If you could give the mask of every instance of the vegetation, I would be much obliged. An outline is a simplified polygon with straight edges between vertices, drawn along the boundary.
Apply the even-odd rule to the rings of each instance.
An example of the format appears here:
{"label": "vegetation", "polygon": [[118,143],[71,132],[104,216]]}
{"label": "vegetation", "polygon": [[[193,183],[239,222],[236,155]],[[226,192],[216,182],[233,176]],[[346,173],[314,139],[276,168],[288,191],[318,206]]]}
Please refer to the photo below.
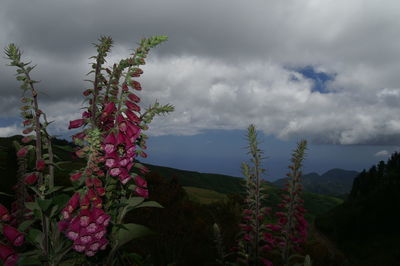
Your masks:
{"label": "vegetation", "polygon": [[348,257],[350,265],[396,265],[400,260],[400,249],[397,242],[400,236],[400,230],[398,226],[400,222],[400,195],[398,192],[400,188],[400,153],[394,153],[386,163],[382,161],[375,166],[372,166],[368,171],[364,170],[355,178],[353,186],[348,199],[341,204],[325,214],[321,214],[316,220],[316,224],[319,230],[331,238],[346,255]]}

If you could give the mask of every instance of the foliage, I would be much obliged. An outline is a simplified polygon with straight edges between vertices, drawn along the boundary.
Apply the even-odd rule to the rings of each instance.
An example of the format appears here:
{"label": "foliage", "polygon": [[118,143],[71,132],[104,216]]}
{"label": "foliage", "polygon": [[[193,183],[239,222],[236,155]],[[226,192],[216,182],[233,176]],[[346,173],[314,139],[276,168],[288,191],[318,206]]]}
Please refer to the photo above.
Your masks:
{"label": "foliage", "polygon": [[316,224],[317,228],[333,240],[344,253],[352,265],[394,265],[398,264],[400,251],[399,245],[397,243],[400,236],[400,232],[398,224],[400,223],[400,196],[398,192],[400,188],[400,154],[396,152],[392,154],[386,163],[382,161],[368,169],[363,171],[355,178],[351,192],[347,200],[327,213],[322,215],[316,219]]}

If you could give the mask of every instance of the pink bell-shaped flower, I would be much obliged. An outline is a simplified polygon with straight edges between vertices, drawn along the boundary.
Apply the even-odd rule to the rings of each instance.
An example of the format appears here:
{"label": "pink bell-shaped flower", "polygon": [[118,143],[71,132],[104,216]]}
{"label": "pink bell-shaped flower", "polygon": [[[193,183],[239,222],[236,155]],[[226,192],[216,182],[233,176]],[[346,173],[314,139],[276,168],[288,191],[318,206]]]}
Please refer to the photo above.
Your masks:
{"label": "pink bell-shaped flower", "polygon": [[15,246],[21,246],[24,242],[24,235],[15,228],[11,226],[4,224],[3,227],[3,235]]}
{"label": "pink bell-shaped flower", "polygon": [[18,260],[18,256],[15,251],[11,247],[4,245],[0,243],[0,258],[5,266],[12,266],[16,265]]}

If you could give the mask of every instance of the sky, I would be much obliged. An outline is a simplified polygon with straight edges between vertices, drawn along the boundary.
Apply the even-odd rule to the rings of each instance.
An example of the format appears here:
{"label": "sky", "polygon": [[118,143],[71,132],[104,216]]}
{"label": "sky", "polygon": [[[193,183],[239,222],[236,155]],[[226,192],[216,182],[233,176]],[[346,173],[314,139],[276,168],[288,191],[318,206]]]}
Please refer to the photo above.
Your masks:
{"label": "sky", "polygon": [[[156,118],[149,128],[148,157],[145,162],[184,169],[241,176],[240,163],[249,159],[246,153],[246,129],[252,122],[259,131],[260,147],[264,152],[268,180],[285,177],[291,153],[300,139],[307,139],[309,144],[303,171],[322,173],[334,167],[359,171],[387,158],[399,148],[400,138],[400,13],[400,2],[395,0],[376,1],[372,0],[288,0],[284,1],[262,0],[204,0],[200,1],[180,0],[112,1],[95,0],[71,1],[42,0],[29,1],[2,0],[0,4],[0,45],[3,49],[10,43],[15,43],[23,50],[25,58],[37,65],[31,77],[39,81],[40,106],[54,122],[50,128],[51,133],[68,139],[72,132],[67,131],[68,121],[79,118],[84,106],[82,92],[90,86],[85,75],[90,70],[89,57],[95,55],[93,44],[101,35],[110,36],[114,39],[113,51],[107,61],[110,65],[120,59],[128,56],[142,38],[157,35],[167,35],[169,40],[151,51],[140,80],[143,88],[141,95],[144,108],[156,100],[163,104],[169,103],[175,106],[175,113]],[[0,136],[20,135],[21,123],[18,117],[21,93],[13,68],[7,66],[7,60],[2,56],[0,60]]]}

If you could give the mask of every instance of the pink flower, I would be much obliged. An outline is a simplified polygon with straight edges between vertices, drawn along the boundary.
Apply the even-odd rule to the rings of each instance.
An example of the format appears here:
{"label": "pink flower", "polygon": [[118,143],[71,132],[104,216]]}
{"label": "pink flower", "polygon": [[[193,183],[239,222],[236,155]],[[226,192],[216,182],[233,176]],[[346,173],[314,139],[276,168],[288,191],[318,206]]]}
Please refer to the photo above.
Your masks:
{"label": "pink flower", "polygon": [[77,251],[78,252],[83,252],[85,250],[85,246],[84,245],[74,244],[73,247],[73,249]]}
{"label": "pink flower", "polygon": [[71,215],[71,213],[67,210],[69,209],[64,208],[61,213],[62,213],[63,219],[67,219],[66,220],[70,219]]}
{"label": "pink flower", "polygon": [[133,122],[139,123],[140,122],[140,118],[134,113],[129,110],[128,110],[124,111],[124,112],[130,121]]}
{"label": "pink flower", "polygon": [[97,241],[92,242],[89,246],[89,249],[94,252],[97,252],[100,247],[101,247],[101,243]]}
{"label": "pink flower", "polygon": [[128,98],[132,101],[138,103],[140,102],[140,98],[136,95],[132,93],[128,95]]}
{"label": "pink flower", "polygon": [[108,240],[104,238],[100,239],[99,241],[101,245],[100,250],[105,250],[108,244]]}
{"label": "pink flower", "polygon": [[95,200],[97,199],[97,195],[93,189],[94,188],[90,188],[87,193],[88,196],[91,201]]}
{"label": "pink flower", "polygon": [[133,139],[135,139],[139,136],[140,132],[140,128],[134,124],[133,123],[129,123],[127,124],[128,126],[127,135],[130,137],[136,137]]}
{"label": "pink flower", "polygon": [[125,81],[122,85],[122,90],[127,92],[129,89]]}
{"label": "pink flower", "polygon": [[113,168],[110,170],[110,174],[113,176],[117,176],[121,173],[121,169],[119,168]]}
{"label": "pink flower", "polygon": [[136,186],[137,185],[141,187],[146,188],[147,186],[147,181],[141,177],[140,176],[136,176],[135,179]]}
{"label": "pink flower", "polygon": [[242,230],[247,231],[245,232],[249,232],[253,230],[253,227],[250,225],[246,225],[242,224],[241,226]]}
{"label": "pink flower", "polygon": [[68,231],[66,235],[70,240],[74,240],[78,239],[79,235],[77,232],[72,231]]}
{"label": "pink flower", "polygon": [[127,158],[123,158],[119,161],[119,165],[123,167],[124,167],[131,161]]}
{"label": "pink flower", "polygon": [[81,132],[78,133],[72,136],[72,138],[73,140],[78,139],[79,139],[83,140],[86,135],[85,133]]}
{"label": "pink flower", "polygon": [[[127,139],[123,133],[122,132],[118,132],[117,137],[117,142],[118,144],[122,144],[126,143]],[[124,125],[126,131],[127,129],[127,124],[125,120],[119,125],[123,124],[121,125]]]}
{"label": "pink flower", "polygon": [[3,227],[3,235],[15,246],[21,246],[24,242],[24,235],[15,228],[11,226],[4,224]]}
{"label": "pink flower", "polygon": [[86,209],[88,208],[90,204],[90,200],[88,196],[89,195],[84,195],[82,199],[81,197],[80,204],[80,208],[82,209]]}
{"label": "pink flower", "polygon": [[71,181],[77,181],[81,178],[82,174],[81,172],[79,172],[72,174],[70,177]]}
{"label": "pink flower", "polygon": [[96,193],[100,196],[104,196],[106,191],[105,192],[105,188],[103,187],[96,187]]}
{"label": "pink flower", "polygon": [[97,178],[93,178],[92,181],[94,186],[97,187],[101,187],[102,185],[102,181],[101,180]]}
{"label": "pink flower", "polygon": [[113,102],[109,102],[105,107],[102,113],[102,114],[104,117],[109,115],[115,111],[116,110],[115,103]]}
{"label": "pink flower", "polygon": [[106,230],[102,229],[104,230],[101,230],[99,231],[94,234],[95,239],[99,240],[103,238],[105,236],[106,232]]}
{"label": "pink flower", "polygon": [[71,212],[77,208],[80,201],[80,194],[79,192],[75,192],[73,196],[70,199],[67,205],[69,213],[70,212]]}
{"label": "pink flower", "polygon": [[23,121],[23,125],[26,126],[32,124],[32,120],[30,119],[26,119],[28,120]]}
{"label": "pink flower", "polygon": [[42,159],[38,160],[36,162],[36,170],[39,171],[43,171],[45,169],[46,165],[45,161]]}
{"label": "pink flower", "polygon": [[86,256],[90,257],[95,255],[95,252],[90,250],[87,250],[85,253]]}
{"label": "pink flower", "polygon": [[139,106],[132,102],[127,100],[126,102],[125,100],[125,103],[129,110],[137,112],[141,112],[139,111],[141,110]]}
{"label": "pink flower", "polygon": [[273,231],[277,231],[281,230],[281,226],[277,225],[270,224],[266,225],[266,227]]}
{"label": "pink flower", "polygon": [[116,138],[114,133],[110,133],[104,140],[104,144],[115,144],[117,143]]}
{"label": "pink flower", "polygon": [[101,198],[97,197],[92,203],[95,208],[102,208],[102,202]]}
{"label": "pink flower", "polygon": [[58,222],[58,229],[60,232],[64,232],[68,227],[69,226],[69,222],[64,220],[62,220]]}
{"label": "pink flower", "polygon": [[121,121],[123,122],[119,123],[118,127],[120,131],[125,132],[127,129],[127,125],[126,121]]}
{"label": "pink flower", "polygon": [[37,173],[31,173],[27,175],[24,178],[24,182],[29,185],[33,185],[37,181],[38,177]]}
{"label": "pink flower", "polygon": [[79,220],[80,226],[84,227],[88,226],[88,225],[90,222],[91,221],[90,216],[90,212],[87,210],[82,210],[80,213]]}
{"label": "pink flower", "polygon": [[105,152],[108,154],[109,154],[115,151],[115,145],[110,143],[109,144],[105,144],[104,147]]}
{"label": "pink flower", "polygon": [[83,235],[82,237],[81,235],[79,239],[82,244],[88,244],[91,240],[92,242],[92,236],[90,235]]}
{"label": "pink flower", "polygon": [[140,164],[135,164],[135,167],[139,169],[139,171],[143,174],[145,174],[149,172],[149,169],[146,167]]}
{"label": "pink flower", "polygon": [[90,233],[94,233],[96,231],[98,227],[96,223],[90,223],[86,228],[87,232]]}
{"label": "pink flower", "polygon": [[141,90],[142,88],[141,89],[141,84],[138,82],[134,80],[132,80],[130,84],[132,88],[134,88],[136,90]]}
{"label": "pink flower", "polygon": [[144,189],[140,187],[136,187],[134,191],[140,196],[144,198],[148,198],[149,194],[147,189]]}
{"label": "pink flower", "polygon": [[32,126],[31,128],[27,128],[22,131],[23,134],[28,134],[32,132],[33,130]]}
{"label": "pink flower", "polygon": [[68,129],[78,128],[82,126],[83,124],[84,126],[85,120],[86,119],[79,119],[71,121],[70,122]]}
{"label": "pink flower", "polygon": [[86,111],[82,113],[82,118],[90,118],[91,117],[91,113],[87,111]]}
{"label": "pink flower", "polygon": [[18,150],[17,155],[19,157],[25,157],[25,156],[28,152],[28,148],[26,147],[22,147],[22,148]]}
{"label": "pink flower", "polygon": [[88,89],[84,91],[83,94],[85,96],[87,96],[91,94],[92,93],[92,89]]}
{"label": "pink flower", "polygon": [[133,72],[131,74],[132,77],[139,77],[142,73],[143,75],[143,70],[139,68],[135,68]]}
{"label": "pink flower", "polygon": [[273,263],[271,261],[264,258],[260,258],[262,263],[263,263],[264,266],[273,266]]}
{"label": "pink flower", "polygon": [[116,166],[116,160],[113,158],[107,158],[105,164],[108,168],[111,168]]}
{"label": "pink flower", "polygon": [[8,209],[4,206],[5,205],[0,204],[0,221],[9,221],[11,217],[10,217]]}
{"label": "pink flower", "polygon": [[120,182],[125,185],[132,177],[126,172],[126,173],[121,174],[119,177]]}
{"label": "pink flower", "polygon": [[16,265],[18,260],[18,256],[15,251],[11,247],[4,245],[0,243],[0,258],[5,266],[12,266]]}

